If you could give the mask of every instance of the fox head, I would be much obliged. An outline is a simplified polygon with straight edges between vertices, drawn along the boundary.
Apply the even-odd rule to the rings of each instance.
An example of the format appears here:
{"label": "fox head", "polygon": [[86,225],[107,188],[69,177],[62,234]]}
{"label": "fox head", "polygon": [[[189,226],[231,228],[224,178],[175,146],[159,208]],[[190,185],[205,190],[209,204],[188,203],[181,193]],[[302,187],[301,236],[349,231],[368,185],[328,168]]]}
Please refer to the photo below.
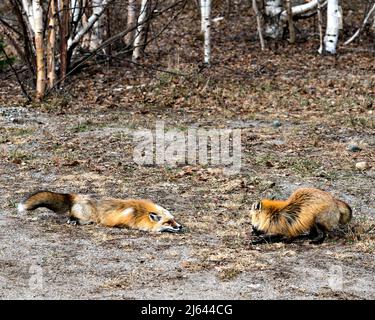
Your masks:
{"label": "fox head", "polygon": [[177,223],[173,215],[166,209],[150,201],[146,200],[139,200],[131,202],[131,214],[133,214],[135,218],[135,226],[137,229],[154,232],[170,232],[174,233],[181,232],[183,228],[179,223]]}
{"label": "fox head", "polygon": [[262,205],[261,201],[257,201],[252,204],[252,206],[250,212],[251,225],[255,227],[256,228],[259,226],[260,222],[260,215],[262,211]]}
{"label": "fox head", "polygon": [[174,217],[169,211],[158,205],[155,205],[155,210],[152,211],[154,212],[148,212],[148,217],[153,225],[152,231],[159,232],[173,232],[171,233],[179,232],[182,230],[182,226],[178,223],[176,221]]}

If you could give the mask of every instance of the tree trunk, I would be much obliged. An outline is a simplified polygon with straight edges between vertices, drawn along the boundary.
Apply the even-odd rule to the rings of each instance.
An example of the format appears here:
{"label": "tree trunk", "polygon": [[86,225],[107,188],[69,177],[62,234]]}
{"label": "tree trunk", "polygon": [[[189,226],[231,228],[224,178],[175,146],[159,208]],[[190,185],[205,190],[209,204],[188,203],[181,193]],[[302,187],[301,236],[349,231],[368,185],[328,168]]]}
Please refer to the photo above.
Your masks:
{"label": "tree trunk", "polygon": [[64,79],[65,79],[68,67],[68,60],[67,41],[69,33],[69,0],[60,0],[60,6],[61,13],[60,28],[60,77],[61,83],[64,83]]}
{"label": "tree trunk", "polygon": [[[127,29],[129,30],[135,26],[136,22],[136,9],[137,5],[136,0],[129,0],[128,6],[127,25]],[[125,44],[128,46],[129,46],[133,43],[134,35],[134,31],[132,30],[125,35],[123,39]]]}
{"label": "tree trunk", "polygon": [[140,57],[142,53],[142,46],[144,35],[144,26],[147,16],[147,6],[149,6],[149,0],[142,0],[140,9],[140,13],[138,17],[137,25],[138,25],[135,33],[134,44],[134,48],[132,58],[133,61],[137,61]]}
{"label": "tree trunk", "polygon": [[[90,44],[90,33],[88,32],[83,35],[82,40],[81,47],[86,50],[89,50]],[[81,19],[81,23],[80,25],[81,29],[86,29],[86,28],[88,24],[88,18],[86,12],[84,12]],[[83,8],[85,8],[87,3],[87,0],[83,0],[82,2]],[[68,46],[69,48],[69,43],[71,40],[70,38],[68,42]],[[74,36],[72,33],[71,37]]]}
{"label": "tree trunk", "polygon": [[[14,13],[21,27],[23,35],[22,37],[25,60],[27,63],[30,72],[34,75],[36,74],[36,57],[35,48],[32,42],[31,28],[28,21],[24,19],[22,12],[22,7],[17,0],[10,0],[12,7]],[[33,84],[36,85],[35,77],[33,77]]]}
{"label": "tree trunk", "polygon": [[327,25],[326,32],[324,40],[325,49],[327,53],[335,54],[338,40],[339,32],[340,21],[339,10],[339,0],[328,0],[327,13]]}
{"label": "tree trunk", "polygon": [[286,0],[287,12],[288,19],[289,37],[289,42],[292,44],[294,44],[296,39],[296,37],[294,25],[293,20],[292,9],[291,0]]}
{"label": "tree trunk", "polygon": [[90,44],[90,50],[92,51],[98,48],[102,42],[104,38],[105,31],[104,30],[104,23],[103,14],[105,7],[105,1],[101,0],[92,0],[93,14],[93,15],[98,17],[92,27],[91,37]]}
{"label": "tree trunk", "polygon": [[45,54],[44,49],[43,23],[43,10],[41,4],[41,0],[33,0],[33,13],[34,21],[35,39],[36,57],[37,77],[36,96],[37,100],[41,100],[44,97],[46,81],[45,63],[44,54]]}
{"label": "tree trunk", "polygon": [[210,32],[211,26],[211,0],[201,0],[201,8],[203,23],[204,46],[204,62],[205,64],[210,65],[211,61],[211,36]]}
{"label": "tree trunk", "polygon": [[[101,0],[100,10],[97,11],[91,15],[87,22],[82,28],[78,30],[76,34],[71,34],[71,35],[68,41],[68,51],[71,52],[77,46],[80,41],[88,32],[93,26],[103,13],[107,7],[107,5],[113,0]],[[64,1],[66,0],[61,0]]]}
{"label": "tree trunk", "polygon": [[29,25],[29,26],[34,33],[35,31],[35,26],[34,15],[33,2],[34,4],[35,0],[22,0],[22,5],[24,12],[25,16],[26,15]]}
{"label": "tree trunk", "polygon": [[70,0],[71,12],[72,20],[71,18],[72,23],[71,27],[72,33],[75,33],[80,23],[81,13],[84,7],[83,8],[83,4],[81,0]]}
{"label": "tree trunk", "polygon": [[262,18],[257,6],[257,2],[256,0],[252,0],[252,5],[255,15],[256,15],[257,27],[259,37],[262,51],[265,49],[265,45],[263,35]]}
{"label": "tree trunk", "polygon": [[49,16],[48,33],[48,38],[46,54],[47,56],[47,75],[48,87],[51,88],[54,86],[56,80],[55,63],[55,54],[56,32],[55,28],[56,24],[56,19],[57,15],[55,6],[58,2],[55,0],[50,0]]}
{"label": "tree trunk", "polygon": [[[375,12],[375,2],[365,18],[361,26],[351,38],[347,40],[344,44],[347,45],[353,41],[360,33],[369,21],[369,20],[371,17]],[[375,17],[372,25],[371,28],[375,30]]]}
{"label": "tree trunk", "polygon": [[283,11],[282,0],[265,0],[265,15],[266,19],[265,30],[265,35],[273,39],[277,39],[281,38],[282,32],[282,25],[280,19],[280,15]]}
{"label": "tree trunk", "polygon": [[320,0],[318,0],[317,15],[318,13],[318,23],[319,35],[320,45],[318,51],[320,55],[321,53],[322,55],[324,46],[323,43],[323,24],[322,13]]}

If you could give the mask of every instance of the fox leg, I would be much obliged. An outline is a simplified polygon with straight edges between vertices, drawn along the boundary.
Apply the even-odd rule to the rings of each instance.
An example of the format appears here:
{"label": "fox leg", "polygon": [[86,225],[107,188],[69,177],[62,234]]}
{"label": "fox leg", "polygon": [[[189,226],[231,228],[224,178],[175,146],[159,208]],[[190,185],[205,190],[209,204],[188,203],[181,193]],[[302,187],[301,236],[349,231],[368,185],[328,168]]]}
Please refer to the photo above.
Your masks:
{"label": "fox leg", "polygon": [[256,235],[257,236],[264,234],[264,232],[260,230],[253,226],[252,227],[252,234]]}
{"label": "fox leg", "polygon": [[324,228],[319,224],[317,222],[310,231],[310,237],[312,238],[310,242],[312,244],[319,244],[323,243],[327,235]]}
{"label": "fox leg", "polygon": [[273,243],[282,241],[284,238],[284,237],[277,235],[261,235],[263,236],[259,236],[258,239],[254,240],[251,241],[251,244],[256,245],[256,244],[269,243]]}
{"label": "fox leg", "polygon": [[73,216],[70,216],[67,221],[67,224],[74,225],[83,225],[92,224],[93,222],[94,221],[89,221],[81,220]]}

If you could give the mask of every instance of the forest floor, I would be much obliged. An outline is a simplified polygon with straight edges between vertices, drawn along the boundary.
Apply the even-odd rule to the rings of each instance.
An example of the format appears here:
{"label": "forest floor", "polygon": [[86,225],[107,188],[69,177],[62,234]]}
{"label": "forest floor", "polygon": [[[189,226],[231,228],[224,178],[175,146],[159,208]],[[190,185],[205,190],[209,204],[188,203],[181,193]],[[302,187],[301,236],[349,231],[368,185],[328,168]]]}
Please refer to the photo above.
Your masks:
{"label": "forest floor", "polygon": [[[316,55],[317,42],[260,53],[256,40],[238,47],[241,35],[224,43],[231,57],[209,69],[198,70],[199,48],[183,53],[163,65],[184,76],[129,65],[92,67],[85,72],[70,78],[66,92],[51,96],[41,104],[25,104],[15,81],[0,79],[0,298],[115,299],[375,299],[375,121],[374,117],[375,69],[373,54],[362,52],[341,51],[338,57],[321,57]],[[351,204],[354,215],[350,231],[332,234],[321,246],[302,241],[250,246],[249,210],[252,202],[264,197],[287,198],[294,189],[304,186],[318,187]],[[139,231],[98,226],[73,226],[66,224],[66,218],[42,209],[23,215],[17,213],[15,206],[26,194],[39,189],[63,192],[86,193],[119,198],[148,198],[169,209],[188,230],[181,234],[151,234]],[[226,175],[222,167],[207,165],[137,165],[133,159],[134,146],[133,133],[140,129],[154,129],[157,120],[164,121],[166,130],[175,129],[185,133],[191,128],[241,130],[242,152],[241,170],[237,174]],[[356,169],[356,163],[366,160],[368,169]],[[351,143],[359,147],[357,151],[348,150]]]}

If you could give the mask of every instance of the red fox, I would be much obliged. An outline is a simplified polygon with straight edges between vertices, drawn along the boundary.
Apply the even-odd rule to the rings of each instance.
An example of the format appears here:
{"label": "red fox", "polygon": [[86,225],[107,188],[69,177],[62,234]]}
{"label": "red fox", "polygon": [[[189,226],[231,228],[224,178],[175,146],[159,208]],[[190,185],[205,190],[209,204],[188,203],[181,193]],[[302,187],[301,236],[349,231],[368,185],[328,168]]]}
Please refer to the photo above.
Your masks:
{"label": "red fox", "polygon": [[30,196],[18,205],[18,211],[23,212],[36,209],[40,207],[45,207],[57,213],[68,213],[69,216],[68,223],[73,224],[82,224],[97,223],[105,226],[114,227],[124,227],[146,231],[155,232],[178,232],[182,231],[182,226],[178,224],[173,216],[169,211],[154,203],[148,200],[142,200],[130,199],[126,200],[116,199],[96,199],[87,195],[75,194],[65,194],[46,191],[38,191]]}
{"label": "red fox", "polygon": [[337,226],[349,223],[352,217],[352,210],[348,204],[335,198],[327,192],[318,189],[310,188],[302,188],[297,190],[286,201],[278,200],[272,200],[266,199],[253,203],[250,213],[251,217],[251,222],[253,229],[253,233],[262,236],[257,240],[251,242],[255,244],[266,242],[275,242],[285,240],[290,241],[297,237],[302,236],[305,232],[310,232],[308,237],[312,239],[311,243],[321,244],[326,238],[326,233],[333,230]]}

